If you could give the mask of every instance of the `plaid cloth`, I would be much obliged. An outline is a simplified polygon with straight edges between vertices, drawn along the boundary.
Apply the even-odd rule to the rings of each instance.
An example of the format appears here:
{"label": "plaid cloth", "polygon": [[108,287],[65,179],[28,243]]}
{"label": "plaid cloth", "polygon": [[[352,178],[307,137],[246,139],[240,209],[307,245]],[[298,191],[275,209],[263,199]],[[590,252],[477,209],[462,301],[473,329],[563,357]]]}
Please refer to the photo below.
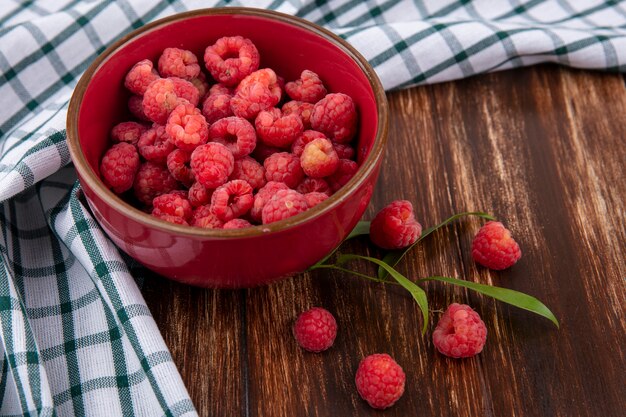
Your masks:
{"label": "plaid cloth", "polygon": [[[212,1],[86,0],[2,0],[0,10],[0,416],[192,416],[197,414],[134,279],[142,276],[142,269],[120,253],[103,234],[87,209],[69,159],[64,127],[68,100],[80,74],[106,46],[123,34],[150,21],[184,10],[221,5]],[[586,0],[574,1],[508,0],[460,1],[448,0],[408,1],[382,0],[290,1],[273,0],[229,3],[270,8],[297,15],[326,26],[348,40],[371,61],[387,89],[437,82],[547,61],[578,67],[622,72],[626,67],[626,12],[623,2]]]}

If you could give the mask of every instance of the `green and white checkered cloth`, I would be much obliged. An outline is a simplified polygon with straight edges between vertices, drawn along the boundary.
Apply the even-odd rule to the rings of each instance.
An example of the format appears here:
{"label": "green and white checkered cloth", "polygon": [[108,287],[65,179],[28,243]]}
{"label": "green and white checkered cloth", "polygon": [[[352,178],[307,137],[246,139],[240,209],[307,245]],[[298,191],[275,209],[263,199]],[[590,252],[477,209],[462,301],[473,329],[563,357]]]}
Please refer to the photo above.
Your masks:
{"label": "green and white checkered cloth", "polygon": [[[65,119],[68,101],[79,76],[103,49],[121,35],[152,20],[185,10],[222,5],[213,1],[87,0],[0,0],[0,416],[195,416],[196,412],[135,281],[142,276],[142,269],[120,253],[99,228],[88,210],[70,163],[65,137]],[[327,27],[350,41],[373,64],[387,89],[444,81],[482,73],[544,62],[554,62],[576,67],[623,72],[626,67],[626,12],[623,1],[598,1],[484,0],[372,1],[350,0],[324,1],[275,0],[228,3],[270,8],[300,16]]]}

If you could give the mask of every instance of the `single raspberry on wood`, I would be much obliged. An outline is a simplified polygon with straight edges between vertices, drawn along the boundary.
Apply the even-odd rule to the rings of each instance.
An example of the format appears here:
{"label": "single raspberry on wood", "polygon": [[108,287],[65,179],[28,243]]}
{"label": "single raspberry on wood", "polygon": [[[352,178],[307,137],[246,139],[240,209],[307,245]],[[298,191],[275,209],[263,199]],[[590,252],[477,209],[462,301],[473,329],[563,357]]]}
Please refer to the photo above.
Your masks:
{"label": "single raspberry on wood", "polygon": [[175,148],[175,146],[167,132],[165,126],[155,125],[143,133],[138,141],[137,146],[139,152],[146,160],[161,164],[165,164],[168,156]]}
{"label": "single raspberry on wood", "polygon": [[198,108],[189,103],[185,103],[177,106],[169,115],[166,127],[166,131],[177,148],[187,151],[192,151],[198,146],[207,142],[209,135],[209,131],[208,124]]}
{"label": "single raspberry on wood", "polygon": [[308,351],[318,353],[329,349],[333,344],[337,334],[337,324],[333,315],[325,309],[319,307],[315,307],[300,314],[297,319],[294,326],[294,333],[297,343],[304,349]]}
{"label": "single raspberry on wood", "polygon": [[371,223],[370,230],[370,238],[373,243],[379,247],[385,249],[398,249],[406,247],[416,242],[421,234],[422,228],[420,224],[415,220],[412,204],[408,201],[404,200],[398,200],[391,203],[377,213]]}
{"label": "single raspberry on wood", "polygon": [[205,66],[215,80],[227,86],[234,86],[247,76],[258,69],[260,61],[260,55],[255,45],[249,39],[238,36],[224,37],[219,39],[212,45],[206,48],[204,55]]}
{"label": "single raspberry on wood", "polygon": [[457,358],[464,358],[474,356],[482,351],[486,341],[487,334],[487,330],[485,325],[478,314],[470,306],[454,303],[449,306],[440,319],[433,333],[433,342],[438,351],[447,356]]}
{"label": "single raspberry on wood", "polygon": [[235,160],[233,172],[230,177],[231,180],[239,179],[244,180],[250,184],[254,190],[258,190],[266,184],[265,174],[265,170],[262,165],[253,158],[246,155],[245,157]]}
{"label": "single raspberry on wood", "polygon": [[326,96],[327,91],[320,78],[315,72],[308,70],[303,70],[299,79],[288,83],[285,86],[285,90],[289,97],[296,100],[314,104]]}
{"label": "single raspberry on wood", "polygon": [[190,152],[179,149],[174,149],[167,157],[167,167],[171,175],[178,181],[189,187],[195,180],[193,173],[190,167]]}
{"label": "single raspberry on wood", "polygon": [[158,70],[161,76],[166,77],[177,77],[190,80],[191,79],[198,76],[200,72],[200,67],[196,56],[190,51],[177,48],[166,48],[163,52],[158,61]]}
{"label": "single raspberry on wood", "polygon": [[277,108],[273,108],[267,111],[261,111],[257,116],[255,120],[256,131],[261,141],[267,145],[282,148],[289,148],[296,138],[302,134],[303,130],[303,125],[301,119],[295,114],[283,115],[281,111]]}
{"label": "single raspberry on wood", "polygon": [[177,189],[179,185],[177,181],[172,177],[167,169],[160,165],[152,162],[145,162],[140,167],[136,175],[133,187],[135,197],[141,202],[147,206],[151,206],[154,198],[160,195],[169,193]]}
{"label": "single raspberry on wood", "polygon": [[150,60],[144,59],[133,66],[126,76],[124,84],[126,88],[136,95],[143,95],[150,84],[155,80],[160,79],[159,75]]}
{"label": "single raspberry on wood", "polygon": [[494,221],[489,221],[483,226],[476,235],[472,243],[472,257],[478,263],[488,268],[495,270],[502,270],[513,266],[521,257],[521,250],[517,242],[513,239],[509,230],[505,228],[502,223]]}
{"label": "single raspberry on wood", "polygon": [[305,197],[301,194],[294,190],[282,190],[277,192],[263,208],[262,213],[262,223],[267,224],[282,220],[294,216],[307,210],[308,208],[308,204]]}
{"label": "single raspberry on wood", "polygon": [[339,143],[349,143],[355,135],[357,126],[357,114],[355,105],[351,97],[341,93],[331,93],[315,104],[311,117],[311,124],[312,128],[325,134],[331,139]]}
{"label": "single raspberry on wood", "polygon": [[252,187],[245,180],[232,180],[217,188],[212,195],[211,204],[211,210],[221,221],[226,222],[244,215],[252,208],[254,199]]}
{"label": "single raspberry on wood", "polygon": [[100,170],[104,183],[116,193],[120,194],[132,188],[135,177],[140,165],[140,160],[135,146],[125,142],[121,142],[112,146],[104,155],[101,162]]}
{"label": "single raspberry on wood", "polygon": [[293,100],[284,104],[281,109],[284,115],[295,114],[300,117],[302,123],[305,130],[311,129],[310,117],[313,110],[314,106],[313,104],[295,100]]}
{"label": "single raspberry on wood", "polygon": [[387,354],[373,354],[365,358],[361,361],[357,370],[355,381],[359,395],[372,407],[376,409],[385,409],[390,407],[395,404],[404,392],[406,377],[401,367]]}
{"label": "single raspberry on wood", "polygon": [[279,182],[270,181],[264,186],[254,195],[254,199],[253,206],[250,212],[250,215],[253,220],[257,222],[262,222],[262,211],[265,205],[278,191],[283,190],[289,190],[289,188],[285,183]]}
{"label": "single raspberry on wood", "polygon": [[190,165],[196,179],[199,182],[207,188],[215,188],[225,183],[232,172],[234,168],[234,158],[232,152],[225,146],[218,143],[210,142],[199,146],[192,152]]}
{"label": "single raspberry on wood", "polygon": [[212,124],[209,131],[209,135],[212,142],[220,143],[227,147],[232,153],[235,159],[241,158],[251,153],[255,148],[257,141],[257,137],[254,128],[250,122],[242,118],[233,116],[221,119]]}
{"label": "single raspberry on wood", "polygon": [[339,166],[339,158],[332,143],[327,139],[315,139],[306,145],[300,158],[302,168],[305,174],[312,178],[323,178],[331,175],[336,171]]}
{"label": "single raspberry on wood", "polygon": [[126,142],[131,144],[136,145],[139,140],[140,136],[148,129],[145,125],[135,122],[123,122],[114,126],[111,131],[111,138],[113,143]]}
{"label": "single raspberry on wood", "polygon": [[266,181],[273,181],[284,182],[289,188],[295,188],[300,183],[304,176],[304,173],[300,164],[300,159],[288,152],[274,153],[264,161],[264,166],[266,173]]}

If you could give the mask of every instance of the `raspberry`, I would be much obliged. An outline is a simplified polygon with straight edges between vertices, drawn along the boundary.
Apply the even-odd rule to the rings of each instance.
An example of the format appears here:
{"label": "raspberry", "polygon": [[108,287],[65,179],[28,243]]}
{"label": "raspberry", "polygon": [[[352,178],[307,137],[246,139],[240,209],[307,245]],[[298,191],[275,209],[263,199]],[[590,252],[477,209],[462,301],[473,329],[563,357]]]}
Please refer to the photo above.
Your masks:
{"label": "raspberry", "polygon": [[230,106],[231,96],[227,94],[213,94],[208,96],[207,96],[202,105],[202,112],[205,117],[207,122],[211,124],[221,119],[235,115],[234,114]]}
{"label": "raspberry", "polygon": [[179,98],[186,100],[194,106],[197,106],[200,100],[200,93],[198,89],[189,81],[180,78],[174,77],[169,78],[174,84],[174,90]]}
{"label": "raspberry", "polygon": [[188,198],[190,202],[193,207],[197,207],[209,204],[214,190],[207,190],[203,185],[198,182],[194,182],[191,186],[188,191]]}
{"label": "raspberry", "polygon": [[472,243],[472,256],[475,261],[481,265],[494,270],[502,270],[513,266],[521,257],[521,250],[517,242],[513,239],[509,230],[505,228],[502,223],[494,221],[488,221],[477,233]]}
{"label": "raspberry", "polygon": [[300,157],[306,145],[316,139],[326,139],[326,137],[323,133],[311,130],[306,130],[292,143],[291,150],[294,155]]}
{"label": "raspberry", "polygon": [[337,324],[333,315],[325,309],[319,307],[315,307],[300,314],[297,319],[294,326],[294,333],[296,340],[301,347],[308,351],[318,353],[329,349],[333,344],[337,334]]}
{"label": "raspberry", "polygon": [[270,156],[276,153],[282,152],[284,151],[280,149],[275,147],[268,146],[260,142],[257,142],[257,146],[253,152],[252,155],[256,160],[262,163]]}
{"label": "raspberry", "polygon": [[135,176],[139,168],[140,163],[139,156],[135,147],[129,143],[123,142],[113,145],[104,155],[101,162],[100,170],[104,183],[116,193],[120,194],[128,190],[132,187]]}
{"label": "raspberry", "polygon": [[341,159],[353,160],[356,152],[354,148],[349,145],[336,143],[332,143],[338,156],[340,160]]}
{"label": "raspberry", "polygon": [[177,105],[183,103],[177,94],[176,84],[170,79],[157,79],[151,83],[145,91],[142,103],[144,114],[151,120],[159,124],[165,124],[170,113]]}
{"label": "raspberry", "polygon": [[223,229],[241,229],[249,227],[253,226],[252,225],[251,223],[244,219],[236,218],[238,219],[234,219],[227,222],[223,225]]}
{"label": "raspberry", "polygon": [[211,229],[222,229],[223,223],[216,215],[212,213],[210,205],[205,205],[197,208],[193,212],[191,224],[196,227],[206,228]]}
{"label": "raspberry", "polygon": [[292,190],[280,190],[264,205],[262,212],[262,223],[267,224],[282,220],[294,216],[307,210],[308,206],[307,202],[304,196],[296,191]]}
{"label": "raspberry", "polygon": [[189,82],[193,84],[196,88],[198,91],[200,100],[201,100],[208,94],[209,90],[209,85],[204,74],[205,73],[200,72],[196,77],[189,79]]}
{"label": "raspberry", "polygon": [[168,134],[164,126],[155,125],[142,134],[137,144],[140,153],[146,160],[162,164],[166,162],[169,153],[175,149],[175,146]]}
{"label": "raspberry", "polygon": [[282,106],[282,111],[284,115],[295,114],[299,116],[303,124],[303,128],[306,130],[311,128],[310,117],[313,110],[314,106],[313,104],[300,101],[293,100],[286,103]]}
{"label": "raspberry", "polygon": [[198,146],[207,142],[208,138],[208,126],[206,121],[200,110],[188,103],[181,104],[174,109],[170,114],[167,121],[166,130],[175,145],[180,149],[188,151],[192,151]]}
{"label": "raspberry", "polygon": [[209,92],[209,96],[214,95],[221,94],[225,94],[230,96],[234,95],[234,90],[227,86],[223,84],[218,83],[210,87]]}
{"label": "raspberry", "polygon": [[300,158],[302,168],[305,174],[312,178],[322,178],[333,174],[337,169],[339,165],[339,159],[332,143],[327,139],[315,139],[306,145]]}
{"label": "raspberry", "polygon": [[191,168],[197,181],[207,188],[215,188],[225,183],[232,172],[234,168],[234,158],[229,149],[221,144],[212,142],[197,147],[193,152],[191,156]]}
{"label": "raspberry", "polygon": [[308,207],[310,208],[316,206],[330,197],[327,194],[319,192],[309,192],[311,193],[304,194],[304,196],[307,202]]}
{"label": "raspberry", "polygon": [[355,379],[356,384],[359,395],[372,407],[376,409],[385,409],[392,406],[402,395],[404,391],[406,377],[401,367],[387,354],[373,354],[365,358],[360,362]]}
{"label": "raspberry", "polygon": [[335,173],[328,177],[326,179],[330,186],[333,192],[335,192],[345,185],[356,173],[358,171],[358,167],[357,162],[345,159],[339,159],[339,165]]}
{"label": "raspberry", "polygon": [[243,157],[243,158],[235,160],[233,172],[230,177],[231,181],[237,179],[244,180],[250,184],[254,190],[258,190],[266,184],[265,171],[262,165],[254,159],[248,156]]}
{"label": "raspberry", "polygon": [[158,61],[158,70],[161,76],[166,77],[178,77],[184,79],[191,79],[198,76],[200,72],[200,67],[196,56],[190,51],[177,48],[166,48],[162,54]]}
{"label": "raspberry", "polygon": [[353,101],[349,96],[339,93],[327,94],[323,99],[316,103],[311,116],[311,124],[312,128],[325,134],[330,138],[339,143],[346,143],[350,142],[356,133],[357,115],[355,105]]}
{"label": "raspberry", "polygon": [[253,206],[250,212],[250,215],[252,219],[260,223],[262,219],[262,211],[265,205],[278,191],[283,190],[289,190],[289,188],[285,183],[279,182],[270,181],[258,191],[256,195],[254,195],[254,201]]}
{"label": "raspberry", "polygon": [[204,60],[206,68],[210,72],[214,79],[223,84],[229,86],[234,86],[247,76],[258,69],[260,61],[260,56],[258,51],[254,44],[248,39],[238,36],[231,37],[223,37],[217,40],[214,45],[207,47],[204,54]]}
{"label": "raspberry", "polygon": [[232,180],[217,188],[212,196],[211,203],[211,207],[212,213],[216,215],[220,220],[226,222],[246,214],[252,207],[254,199],[252,194],[253,190],[251,186],[244,180]]}
{"label": "raspberry", "polygon": [[269,90],[270,94],[276,102],[275,104],[279,102],[282,96],[281,80],[271,68],[264,68],[252,73],[243,79],[235,89],[235,93],[237,93],[249,86],[254,84],[259,83],[266,87]]}
{"label": "raspberry", "polygon": [[487,338],[487,330],[485,325],[478,314],[470,306],[454,303],[449,306],[440,319],[433,333],[433,343],[439,352],[447,356],[457,358],[464,358],[474,356],[482,351]]}
{"label": "raspberry", "polygon": [[143,108],[143,96],[133,95],[128,99],[128,108],[133,116],[140,120],[145,121],[151,121],[145,114]]}
{"label": "raspberry", "polygon": [[236,90],[236,94],[231,100],[231,107],[235,115],[243,118],[250,119],[256,117],[259,112],[273,107],[280,101],[281,95],[281,90],[278,84],[276,74],[270,69],[262,69],[251,74],[241,81]]}
{"label": "raspberry", "polygon": [[266,171],[265,175],[267,181],[273,181],[284,182],[289,188],[295,188],[300,183],[304,176],[304,173],[300,164],[300,159],[297,157],[287,152],[280,152],[269,156],[264,162],[264,167]]}
{"label": "raspberry", "polygon": [[241,158],[251,153],[254,149],[256,145],[256,134],[254,128],[250,122],[242,118],[233,116],[221,119],[214,123],[209,130],[209,134],[211,141],[223,144],[230,150],[235,158]]}
{"label": "raspberry", "polygon": [[174,216],[165,214],[160,216],[155,216],[162,220],[166,221],[170,223],[182,225],[189,226],[189,223],[183,218],[178,216]]}
{"label": "raspberry", "polygon": [[398,249],[406,247],[414,243],[421,236],[422,226],[415,220],[412,205],[409,201],[403,200],[398,200],[391,203],[378,212],[371,223],[370,230],[370,238],[373,243],[379,247],[385,249]]}
{"label": "raspberry", "polygon": [[174,149],[167,157],[167,167],[171,175],[178,181],[188,186],[192,184],[194,180],[193,173],[189,165],[190,159],[190,153],[181,149]]}
{"label": "raspberry", "polygon": [[303,125],[301,120],[296,114],[282,115],[282,113],[278,108],[273,108],[268,111],[261,111],[257,116],[255,120],[255,127],[260,140],[267,145],[282,148],[289,148],[296,138],[302,134],[303,130]]}
{"label": "raspberry", "polygon": [[152,215],[158,217],[163,217],[164,215],[175,216],[182,218],[187,221],[191,218],[192,213],[192,209],[191,205],[183,193],[171,193],[163,194],[154,198],[153,203]]}
{"label": "raspberry", "polygon": [[147,127],[139,123],[133,122],[122,122],[113,127],[111,131],[111,138],[114,143],[125,142],[136,145],[142,133],[144,133],[147,129]]}
{"label": "raspberry", "polygon": [[154,198],[160,195],[169,193],[178,188],[178,182],[169,174],[168,170],[161,166],[152,162],[145,162],[140,167],[135,178],[133,186],[135,195],[138,200],[148,206],[151,206]]}
{"label": "raspberry", "polygon": [[126,88],[136,95],[144,95],[147,88],[152,82],[160,78],[159,75],[150,60],[144,59],[133,66],[126,76],[124,84]]}
{"label": "raspberry", "polygon": [[315,72],[308,70],[304,70],[301,74],[300,79],[290,82],[285,85],[285,90],[291,99],[310,103],[316,103],[327,95],[327,91],[319,77]]}
{"label": "raspberry", "polygon": [[300,192],[301,194],[305,194],[315,192],[323,193],[329,196],[332,194],[330,187],[326,181],[322,179],[318,178],[311,178],[307,177],[296,187],[296,191]]}

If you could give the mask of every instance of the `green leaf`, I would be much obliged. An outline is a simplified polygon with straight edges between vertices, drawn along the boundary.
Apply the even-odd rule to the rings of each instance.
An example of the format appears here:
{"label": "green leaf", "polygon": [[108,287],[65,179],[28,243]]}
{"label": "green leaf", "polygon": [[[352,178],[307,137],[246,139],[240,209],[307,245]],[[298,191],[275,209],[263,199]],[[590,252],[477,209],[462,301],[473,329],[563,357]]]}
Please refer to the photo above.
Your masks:
{"label": "green leaf", "polygon": [[382,261],[378,259],[359,255],[346,254],[339,256],[337,263],[339,265],[353,259],[363,259],[374,263],[385,269],[398,283],[410,293],[417,303],[422,312],[423,321],[422,334],[425,334],[427,328],[429,316],[428,315],[428,302],[426,294],[423,289],[405,277],[393,268]]}
{"label": "green leaf", "polygon": [[355,227],[345,239],[332,251],[326,256],[311,267],[310,266],[309,271],[319,268],[319,266],[324,264],[347,240],[363,235],[369,234],[371,221],[359,221]]}
{"label": "green leaf", "polygon": [[370,230],[370,226],[371,222],[369,221],[359,221],[355,227],[352,231],[346,238],[344,241],[363,235],[365,235],[369,234]]}
{"label": "green leaf", "polygon": [[434,276],[418,280],[419,282],[432,281],[439,281],[467,288],[477,292],[514,306],[520,308],[527,310],[544,317],[553,322],[559,328],[559,322],[551,311],[540,301],[534,297],[514,290],[471,282],[454,278],[438,276]]}
{"label": "green leaf", "polygon": [[[464,216],[475,216],[490,220],[495,220],[495,218],[488,214],[483,212],[462,212],[464,213],[459,213],[452,216],[441,223],[425,230],[417,241],[408,247],[400,250],[389,251],[383,258],[383,261],[394,268],[406,254],[416,245],[435,231]],[[378,277],[383,279],[387,276],[387,272],[383,267],[379,267],[378,272]]]}

